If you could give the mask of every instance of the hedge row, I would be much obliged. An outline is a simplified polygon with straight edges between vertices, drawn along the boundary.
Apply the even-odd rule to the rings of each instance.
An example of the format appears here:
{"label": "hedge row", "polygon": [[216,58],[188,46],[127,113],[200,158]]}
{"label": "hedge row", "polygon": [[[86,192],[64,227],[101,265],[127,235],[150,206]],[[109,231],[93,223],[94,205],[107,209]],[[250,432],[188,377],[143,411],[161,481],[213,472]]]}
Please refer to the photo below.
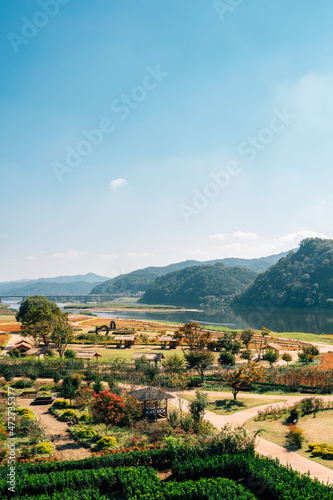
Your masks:
{"label": "hedge row", "polygon": [[190,479],[221,477],[227,477],[233,480],[240,481],[247,487],[263,500],[332,500],[333,496],[333,487],[325,485],[316,480],[314,482],[308,475],[302,475],[291,468],[281,465],[278,460],[249,455],[239,454],[219,456],[212,457],[208,454],[204,457],[193,457],[180,461],[174,461],[172,470],[175,477],[178,481]]}

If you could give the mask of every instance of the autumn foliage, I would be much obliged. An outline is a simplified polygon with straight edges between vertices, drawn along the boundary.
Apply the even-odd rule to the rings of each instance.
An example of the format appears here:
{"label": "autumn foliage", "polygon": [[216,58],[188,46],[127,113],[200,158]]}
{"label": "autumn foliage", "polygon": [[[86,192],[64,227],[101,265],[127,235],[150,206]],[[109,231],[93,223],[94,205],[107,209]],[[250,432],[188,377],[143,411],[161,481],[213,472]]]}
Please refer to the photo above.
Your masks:
{"label": "autumn foliage", "polygon": [[125,415],[125,405],[122,401],[121,397],[109,391],[105,390],[99,393],[94,395],[94,399],[92,403],[92,414],[96,422],[103,423],[108,427],[109,425],[113,425],[117,424],[121,422]]}

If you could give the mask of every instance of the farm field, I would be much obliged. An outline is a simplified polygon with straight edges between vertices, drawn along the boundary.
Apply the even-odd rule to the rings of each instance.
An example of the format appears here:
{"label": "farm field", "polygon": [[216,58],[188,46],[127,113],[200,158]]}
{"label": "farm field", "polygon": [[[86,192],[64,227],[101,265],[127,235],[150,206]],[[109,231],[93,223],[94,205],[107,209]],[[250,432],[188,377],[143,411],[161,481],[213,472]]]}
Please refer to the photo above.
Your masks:
{"label": "farm field", "polygon": [[301,449],[287,448],[286,437],[288,430],[288,426],[284,422],[286,417],[283,416],[277,420],[263,421],[257,421],[253,417],[244,424],[246,428],[253,432],[260,430],[262,438],[293,451],[304,457],[309,458],[329,468],[333,469],[333,460],[325,460],[318,457],[313,457],[308,449],[308,444],[313,443],[325,443],[333,446],[333,410],[318,412],[315,419],[312,414],[300,418],[297,425],[299,428],[304,430],[305,440]]}

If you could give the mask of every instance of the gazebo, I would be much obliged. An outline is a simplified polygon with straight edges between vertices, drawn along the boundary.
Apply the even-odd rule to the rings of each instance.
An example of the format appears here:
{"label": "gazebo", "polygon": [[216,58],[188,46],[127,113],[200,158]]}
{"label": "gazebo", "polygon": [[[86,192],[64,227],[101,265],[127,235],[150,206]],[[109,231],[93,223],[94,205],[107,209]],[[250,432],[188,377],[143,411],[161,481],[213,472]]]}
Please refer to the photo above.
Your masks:
{"label": "gazebo", "polygon": [[[135,390],[130,392],[129,394],[137,399],[141,404],[144,416],[153,416],[156,420],[157,416],[167,416],[168,408],[168,400],[174,398],[174,396],[153,387],[146,387],[146,388]],[[165,406],[162,406],[162,401],[165,401]]]}
{"label": "gazebo", "polygon": [[22,341],[17,342],[14,347],[13,349],[15,348],[19,350],[22,354],[23,353],[33,348],[33,344],[31,342],[24,340],[20,340]]}
{"label": "gazebo", "polygon": [[117,348],[121,348],[124,341],[124,346],[125,348],[129,348],[133,345],[134,345],[135,338],[134,335],[116,335],[113,340],[116,342]]}
{"label": "gazebo", "polygon": [[82,351],[77,351],[76,353],[77,355],[77,359],[86,360],[90,361],[92,358],[96,358],[97,362],[99,357],[102,357],[102,355],[97,352],[91,351],[85,351],[87,352]]}
{"label": "gazebo", "polygon": [[162,344],[162,348],[166,348],[168,342],[170,350],[171,349],[175,349],[179,343],[179,341],[172,336],[170,335],[166,335],[159,337],[158,341]]}

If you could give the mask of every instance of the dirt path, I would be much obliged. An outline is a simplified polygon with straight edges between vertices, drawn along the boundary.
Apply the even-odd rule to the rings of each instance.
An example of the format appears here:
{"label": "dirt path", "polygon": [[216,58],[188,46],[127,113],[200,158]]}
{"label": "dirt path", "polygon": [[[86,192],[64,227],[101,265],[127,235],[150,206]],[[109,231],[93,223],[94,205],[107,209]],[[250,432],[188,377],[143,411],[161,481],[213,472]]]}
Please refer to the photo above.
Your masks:
{"label": "dirt path", "polygon": [[[294,469],[304,474],[309,473],[312,478],[317,478],[322,482],[333,484],[333,469],[328,468],[314,461],[304,457],[294,452],[291,452],[280,446],[261,438],[260,438],[255,450],[262,455],[274,458],[278,458],[281,463],[285,465],[290,465]],[[228,415],[217,415],[216,413],[206,410],[205,414],[205,418],[211,422],[216,427],[220,430],[226,425],[239,426],[243,426],[246,421],[256,415],[258,410],[262,410],[268,406],[278,407],[286,403],[275,403],[255,407]],[[307,396],[284,396],[287,403],[291,405]],[[209,393],[222,398],[227,396],[230,397],[230,393],[214,391]],[[183,400],[183,409],[188,410],[188,401]],[[271,396],[255,394],[255,397],[262,398],[272,397]],[[325,396],[323,399],[333,401],[333,396]],[[175,400],[170,400],[170,404],[178,405]],[[250,396],[248,393],[246,397]]]}
{"label": "dirt path", "polygon": [[60,460],[76,460],[86,458],[91,456],[91,452],[73,439],[68,431],[68,426],[66,422],[61,422],[52,416],[48,411],[49,405],[32,405],[32,399],[17,399],[17,404],[31,409],[35,412],[42,426],[46,431],[47,436],[55,447],[55,456]]}

